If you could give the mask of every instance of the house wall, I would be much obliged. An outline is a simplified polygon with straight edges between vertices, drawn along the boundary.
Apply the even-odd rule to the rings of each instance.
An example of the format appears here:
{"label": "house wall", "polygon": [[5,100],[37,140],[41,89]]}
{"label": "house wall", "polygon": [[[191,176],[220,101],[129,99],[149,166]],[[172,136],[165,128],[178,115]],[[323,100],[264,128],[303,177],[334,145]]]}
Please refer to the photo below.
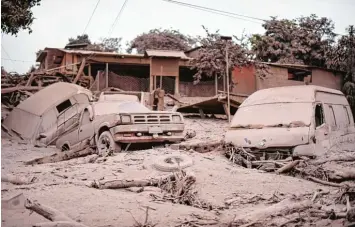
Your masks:
{"label": "house wall", "polygon": [[179,59],[174,59],[156,58],[152,58],[151,63],[151,75],[157,75],[170,76],[174,76],[178,77],[179,75]]}
{"label": "house wall", "polygon": [[249,95],[256,91],[256,87],[255,70],[253,65],[250,65],[245,67],[239,68],[235,68],[232,73],[232,78],[231,78],[233,85],[232,92],[234,93],[245,94]]}
{"label": "house wall", "polygon": [[305,82],[301,81],[299,81],[289,80],[288,69],[286,68],[271,66],[269,66],[269,74],[267,77],[263,77],[261,78],[257,76],[256,79],[256,86],[257,90],[269,88],[284,86],[288,86],[305,85]]}
{"label": "house wall", "polygon": [[330,88],[334,89],[341,90],[342,80],[342,75],[338,73],[335,73],[319,69],[313,69],[312,72],[312,82],[311,84]]}
{"label": "house wall", "polygon": [[200,81],[198,84],[194,85],[193,82],[188,82],[180,81],[179,86],[180,95],[182,96],[193,97],[208,97],[215,96],[215,82],[213,81]]}

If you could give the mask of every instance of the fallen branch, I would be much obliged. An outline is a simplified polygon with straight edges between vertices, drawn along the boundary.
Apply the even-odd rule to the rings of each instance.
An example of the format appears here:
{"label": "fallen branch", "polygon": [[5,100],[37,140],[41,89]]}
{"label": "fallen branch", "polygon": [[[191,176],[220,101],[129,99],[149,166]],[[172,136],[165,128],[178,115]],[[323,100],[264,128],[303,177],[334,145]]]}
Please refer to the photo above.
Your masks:
{"label": "fallen branch", "polygon": [[300,163],[300,160],[296,160],[294,161],[289,163],[280,168],[275,172],[278,174],[285,173],[290,171],[296,166]]}
{"label": "fallen branch", "polygon": [[338,181],[351,180],[355,180],[355,170],[349,168],[349,169],[342,171],[336,171],[328,172],[328,178],[331,180]]}
{"label": "fallen branch", "polygon": [[236,217],[232,223],[231,222],[231,226],[248,226],[252,223],[255,223],[264,221],[268,218],[272,216],[280,216],[297,212],[307,209],[311,208],[312,207],[312,203],[310,200],[306,200],[298,202],[293,199],[285,199],[285,200],[264,209],[255,211],[248,214],[240,217]]}
{"label": "fallen branch", "polygon": [[337,183],[330,182],[324,181],[314,177],[308,176],[310,177],[306,178],[314,182],[329,186],[336,187],[342,187],[342,185]]}
{"label": "fallen branch", "polygon": [[[31,200],[27,199],[25,203],[25,208],[35,212],[40,215],[51,221],[53,221],[53,223],[40,223],[35,226],[48,227],[52,227],[56,226],[57,227],[77,227],[75,226],[82,227],[88,227],[84,225],[76,222],[63,213],[53,208],[43,205],[39,204],[41,203],[31,201]],[[56,223],[54,225],[50,225],[54,223]]]}
{"label": "fallen branch", "polygon": [[346,162],[346,161],[350,162],[355,161],[355,154],[348,154],[350,155],[334,156],[323,159],[315,160],[310,163],[314,165],[319,165],[323,164],[327,162],[336,161],[341,161]]}
{"label": "fallen branch", "polygon": [[87,226],[77,222],[61,221],[57,221],[55,222],[50,222],[38,223],[31,226],[35,227],[87,227]]}
{"label": "fallen branch", "polygon": [[138,179],[124,180],[126,179],[119,180],[115,180],[103,181],[105,180],[99,181],[95,181],[91,183],[90,187],[101,189],[120,189],[134,187],[156,186],[158,186],[163,183],[169,181],[175,180],[175,176],[176,175],[172,174],[167,176],[159,178],[153,179],[155,178],[149,179]]}
{"label": "fallen branch", "polygon": [[51,221],[73,221],[72,219],[67,216],[63,213],[53,208],[43,205],[39,204],[41,203],[30,201],[32,200],[27,199],[25,203],[25,208],[33,211],[39,214],[47,219]]}
{"label": "fallen branch", "polygon": [[18,176],[14,176],[14,175],[7,174],[7,175],[1,177],[1,182],[8,182],[17,185],[25,185],[34,183],[37,178],[33,176],[31,177],[26,178]]}
{"label": "fallen branch", "polygon": [[95,153],[95,151],[87,145],[86,145],[83,150],[75,149],[64,152],[58,153],[56,153],[52,155],[39,158],[25,162],[25,165],[44,164],[47,163],[52,163],[69,160],[71,159],[86,156]]}

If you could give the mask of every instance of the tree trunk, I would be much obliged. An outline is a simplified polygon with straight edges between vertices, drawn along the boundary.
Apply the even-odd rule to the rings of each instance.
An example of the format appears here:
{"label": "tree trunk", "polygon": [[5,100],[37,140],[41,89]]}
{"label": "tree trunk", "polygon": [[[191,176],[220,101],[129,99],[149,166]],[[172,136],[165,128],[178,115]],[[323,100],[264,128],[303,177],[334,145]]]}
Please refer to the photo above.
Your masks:
{"label": "tree trunk", "polygon": [[21,185],[35,183],[33,182],[37,179],[34,176],[26,178],[18,176],[14,176],[14,175],[7,174],[7,175],[1,177],[1,181],[4,182],[8,182],[17,185]]}
{"label": "tree trunk", "polygon": [[96,181],[92,182],[91,187],[101,189],[120,189],[134,187],[156,186],[160,184],[169,180],[175,180],[175,176],[176,175],[172,174],[158,179],[151,178],[153,179],[144,179],[120,180],[100,181]]}
{"label": "tree trunk", "polygon": [[83,150],[75,149],[69,151],[58,153],[56,153],[52,155],[39,158],[25,162],[26,165],[42,164],[47,163],[52,163],[69,160],[75,158],[86,156],[94,153],[95,151],[87,145],[86,146]]}

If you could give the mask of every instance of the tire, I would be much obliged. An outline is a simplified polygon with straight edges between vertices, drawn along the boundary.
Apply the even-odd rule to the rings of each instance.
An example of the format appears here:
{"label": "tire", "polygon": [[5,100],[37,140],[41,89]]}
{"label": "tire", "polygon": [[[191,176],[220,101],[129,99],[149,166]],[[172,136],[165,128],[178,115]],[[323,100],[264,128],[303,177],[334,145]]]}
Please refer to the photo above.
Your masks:
{"label": "tire", "polygon": [[185,155],[167,155],[159,157],[153,165],[154,168],[160,171],[165,172],[174,172],[179,170],[180,169],[184,169],[193,165],[193,161],[189,156]]}
{"label": "tire", "polygon": [[101,133],[98,139],[97,144],[98,154],[104,156],[109,155],[113,152],[118,153],[116,152],[121,152],[121,146],[117,143],[114,140],[110,132],[108,131],[103,131],[105,132]]}

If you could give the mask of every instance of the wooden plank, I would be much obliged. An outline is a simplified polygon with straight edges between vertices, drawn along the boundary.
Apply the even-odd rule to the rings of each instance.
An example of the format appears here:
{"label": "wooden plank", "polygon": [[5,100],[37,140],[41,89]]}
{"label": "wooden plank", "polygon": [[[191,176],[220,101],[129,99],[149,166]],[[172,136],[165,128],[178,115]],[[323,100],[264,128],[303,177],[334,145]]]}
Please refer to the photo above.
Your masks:
{"label": "wooden plank", "polygon": [[80,78],[83,72],[85,66],[86,60],[84,57],[81,63],[80,67],[76,76],[72,83],[76,84],[77,82]]}
{"label": "wooden plank", "polygon": [[1,94],[11,93],[12,92],[20,90],[25,91],[37,91],[41,89],[41,87],[35,86],[16,86],[18,87],[2,88],[1,90]]}
{"label": "wooden plank", "polygon": [[26,84],[26,86],[30,86],[32,83],[34,77],[34,73],[32,72]]}

